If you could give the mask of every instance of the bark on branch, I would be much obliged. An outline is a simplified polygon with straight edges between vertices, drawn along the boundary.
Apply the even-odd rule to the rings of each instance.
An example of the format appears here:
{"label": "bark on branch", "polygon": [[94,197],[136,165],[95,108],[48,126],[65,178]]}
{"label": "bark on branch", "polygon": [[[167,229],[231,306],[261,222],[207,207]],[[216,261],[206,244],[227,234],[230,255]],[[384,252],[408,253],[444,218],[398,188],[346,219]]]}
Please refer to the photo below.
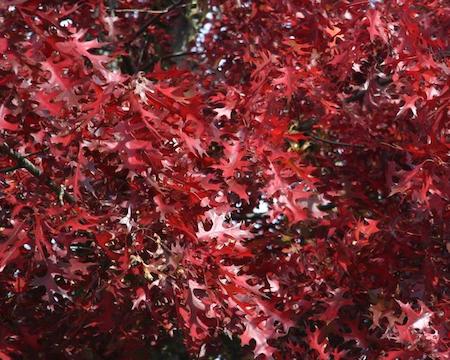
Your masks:
{"label": "bark on branch", "polygon": [[65,191],[65,186],[57,184],[52,180],[30,161],[26,157],[22,155],[18,152],[12,149],[6,144],[0,144],[0,152],[5,154],[11,158],[16,161],[17,165],[3,170],[6,172],[5,170],[12,171],[21,168],[25,169],[31,174],[39,179],[53,190],[57,194],[60,201],[64,200],[71,204],[75,204],[76,202],[75,198],[71,195]]}

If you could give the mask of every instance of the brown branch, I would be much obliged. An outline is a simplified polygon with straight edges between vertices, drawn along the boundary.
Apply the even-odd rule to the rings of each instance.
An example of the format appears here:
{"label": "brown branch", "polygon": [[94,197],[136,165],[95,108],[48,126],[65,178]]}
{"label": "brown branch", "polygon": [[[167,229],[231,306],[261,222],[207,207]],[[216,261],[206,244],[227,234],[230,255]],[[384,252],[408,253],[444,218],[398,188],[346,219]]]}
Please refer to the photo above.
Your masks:
{"label": "brown branch", "polygon": [[23,157],[27,158],[32,157],[32,156],[41,154],[48,150],[48,148],[46,147],[41,150],[36,151],[23,156]]}
{"label": "brown branch", "polygon": [[160,57],[161,58],[156,57],[146,64],[146,66],[141,68],[141,71],[147,72],[157,61],[167,61],[173,58],[181,57],[185,56],[194,55],[201,55],[206,53],[204,51],[200,52],[196,51],[187,51],[185,52],[181,52],[170,54]]}
{"label": "brown branch", "polygon": [[[114,9],[113,8],[114,12],[119,13],[136,12],[143,13],[156,14],[154,15],[160,14],[164,14],[168,12],[168,10],[167,9],[159,10],[144,9],[132,8],[127,8],[125,9]],[[112,10],[111,8],[107,8],[107,10]]]}
{"label": "brown branch", "polygon": [[143,62],[144,57],[148,50],[148,49],[150,42],[150,37],[147,35],[145,38],[145,40],[143,45],[140,51],[137,62],[137,68],[141,69],[141,66],[140,66]]}
{"label": "brown branch", "polygon": [[340,142],[338,141],[330,140],[322,138],[310,133],[306,133],[305,135],[306,135],[313,139],[314,140],[328,144],[333,145],[339,146],[350,147],[364,148],[364,146],[359,144],[353,144]]}
{"label": "brown branch", "polygon": [[[350,147],[354,147],[362,149],[362,148],[366,148],[366,146],[359,144],[355,144],[345,143],[337,141],[325,139],[313,134],[309,133],[305,133],[305,135],[309,136],[311,139],[328,144],[338,146]],[[381,145],[385,146],[398,151],[407,151],[398,145],[386,143],[387,142],[380,142],[377,144]],[[378,145],[376,144],[373,146],[377,146]]]}
{"label": "brown branch", "polygon": [[2,173],[6,173],[10,172],[23,168],[23,166],[21,165],[14,165],[16,166],[5,167],[7,168],[0,169],[0,174]]}
{"label": "brown branch", "polygon": [[[12,166],[6,168],[0,169],[0,173],[6,173],[14,171],[20,169],[24,168],[23,165],[19,164]],[[28,158],[42,153],[46,151],[49,148],[44,148],[44,149],[34,152],[30,153],[26,155],[23,155],[24,158]]]}
{"label": "brown branch", "polygon": [[193,55],[201,55],[205,53],[203,50],[203,52],[191,51],[188,51],[184,52],[180,52],[171,54],[161,57],[161,60],[167,60],[173,58],[186,56]]}
{"label": "brown branch", "polygon": [[[8,156],[17,162],[16,168],[24,168],[31,174],[37,178],[41,180],[55,192],[58,196],[61,201],[64,199],[71,204],[77,203],[74,197],[65,191],[65,187],[57,184],[52,180],[37,167],[24,156],[12,149],[5,143],[0,145],[0,151]],[[7,170],[12,171],[12,167],[2,170]]]}

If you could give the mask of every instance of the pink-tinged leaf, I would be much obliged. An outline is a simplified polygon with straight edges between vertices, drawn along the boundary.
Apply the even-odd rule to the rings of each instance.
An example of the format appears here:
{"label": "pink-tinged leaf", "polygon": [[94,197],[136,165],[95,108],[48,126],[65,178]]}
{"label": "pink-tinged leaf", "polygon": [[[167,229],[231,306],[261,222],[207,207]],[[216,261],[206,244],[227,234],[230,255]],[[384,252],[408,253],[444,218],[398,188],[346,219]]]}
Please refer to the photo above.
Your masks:
{"label": "pink-tinged leaf", "polygon": [[432,180],[430,176],[425,172],[424,168],[423,163],[417,165],[414,169],[405,172],[401,174],[400,178],[400,182],[396,185],[392,186],[389,196],[395,195],[396,193],[405,194],[414,190],[414,188],[420,184],[420,190],[415,191],[414,199],[428,203],[427,194],[432,184]]}
{"label": "pink-tinged leaf", "polygon": [[156,89],[164,95],[177,103],[184,105],[189,105],[191,101],[189,97],[182,95],[178,95],[176,94],[180,92],[180,89],[176,87],[164,87],[156,84],[155,89]]}
{"label": "pink-tinged leaf", "polygon": [[249,294],[249,293],[253,296],[261,296],[260,288],[263,286],[259,285],[249,285],[255,279],[250,276],[244,274],[240,274],[241,268],[237,266],[226,266],[220,265],[220,271],[229,282],[231,286],[225,286],[229,295],[242,294]]}
{"label": "pink-tinged leaf", "polygon": [[[184,1],[74,1],[0,0],[0,141],[28,158],[29,163],[0,148],[0,358],[28,358],[33,354],[60,357],[140,358],[150,347],[161,350],[160,358],[170,358],[165,345],[182,341],[191,357],[206,358],[229,354],[228,342],[221,342],[223,333],[251,347],[258,360],[267,359],[447,359],[449,304],[446,298],[450,191],[448,156],[449,51],[444,1],[210,1],[218,6],[198,47],[202,54],[169,54],[175,40],[183,40]],[[57,201],[61,184],[76,196],[75,203]],[[427,305],[412,306],[414,299],[426,299]],[[36,177],[29,164],[38,167],[44,174]]]}
{"label": "pink-tinged leaf", "polygon": [[247,322],[246,327],[244,333],[240,337],[242,345],[250,345],[251,341],[254,340],[256,344],[253,352],[255,357],[256,357],[262,354],[266,356],[266,358],[271,358],[276,349],[268,344],[267,341],[269,339],[273,336],[274,330],[266,327],[265,325],[266,321],[261,321],[257,319],[253,319]]}
{"label": "pink-tinged leaf", "polygon": [[[290,311],[281,311],[276,308],[272,301],[268,301],[262,300],[258,298],[255,298],[255,301],[258,305],[261,310],[265,313],[268,318],[268,322],[272,325],[269,326],[275,326],[275,323],[278,323],[281,327],[285,335],[289,330],[291,328],[295,326],[295,322],[293,317],[293,313]],[[282,334],[280,331],[280,337]]]}
{"label": "pink-tinged leaf", "polygon": [[136,225],[136,224],[132,217],[132,212],[131,205],[128,205],[127,214],[127,215],[121,218],[120,219],[118,223],[126,226],[128,233],[130,233],[132,228]]}
{"label": "pink-tinged leaf", "polygon": [[417,117],[417,112],[416,103],[421,97],[417,95],[411,95],[413,96],[406,95],[402,98],[405,103],[399,110],[397,114],[397,116],[398,116],[406,112],[407,110],[411,110],[411,113],[412,111],[414,117]]}
{"label": "pink-tinged leaf", "polygon": [[87,28],[86,30],[81,30],[71,36],[71,39],[65,42],[60,42],[56,43],[56,47],[63,53],[68,56],[72,57],[75,55],[83,56],[89,59],[95,68],[105,75],[108,71],[105,69],[104,64],[112,60],[109,56],[105,55],[95,55],[88,51],[90,50],[97,49],[102,47],[106,45],[106,44],[99,43],[96,39],[88,41],[81,41],[81,40],[87,32]]}
{"label": "pink-tinged leaf", "polygon": [[85,164],[85,160],[82,147],[81,146],[78,152],[78,156],[77,161],[75,165],[75,172],[73,178],[73,192],[75,196],[78,200],[81,199],[80,182],[84,180],[84,176],[82,172],[82,168]]}
{"label": "pink-tinged leaf", "polygon": [[238,141],[236,141],[231,144],[226,143],[224,146],[225,160],[222,160],[220,165],[213,165],[212,168],[222,170],[222,173],[225,178],[229,178],[234,176],[236,170],[246,169],[244,168],[250,164],[248,160],[243,160],[243,158],[246,154],[245,149],[242,148]]}
{"label": "pink-tinged leaf", "polygon": [[75,133],[69,133],[69,134],[58,136],[52,136],[50,140],[52,144],[61,144],[65,147],[67,147],[72,141],[75,137]]}
{"label": "pink-tinged leaf", "polygon": [[209,100],[216,105],[213,110],[216,114],[214,117],[215,120],[220,120],[223,118],[230,120],[231,119],[233,110],[236,109],[237,104],[240,98],[240,95],[236,89],[231,87],[227,90],[226,95],[220,92],[210,97]]}
{"label": "pink-tinged leaf", "polygon": [[125,147],[130,150],[149,150],[153,149],[152,143],[148,141],[144,140],[131,140],[127,142],[126,141]]}
{"label": "pink-tinged leaf", "polygon": [[7,235],[8,239],[5,241],[0,243],[0,272],[2,272],[7,264],[14,260],[14,258],[20,255],[19,248],[25,244],[29,239],[23,229],[25,224],[21,222],[14,225],[14,229],[3,230],[1,234]]}
{"label": "pink-tinged leaf", "polygon": [[202,339],[206,337],[206,332],[208,329],[206,322],[207,318],[205,314],[209,307],[206,303],[195,294],[196,290],[204,291],[207,288],[194,280],[188,280],[188,289],[185,289],[186,296],[186,308],[180,306],[178,310],[188,329],[191,337],[194,339]]}
{"label": "pink-tinged leaf", "polygon": [[339,311],[343,306],[352,305],[353,301],[347,298],[344,298],[345,290],[341,289],[338,289],[330,293],[334,296],[331,298],[326,298],[325,300],[327,308],[325,312],[320,315],[320,319],[328,324],[338,318]]}
{"label": "pink-tinged leaf", "polygon": [[410,304],[406,303],[396,300],[402,310],[404,314],[407,318],[407,322],[406,325],[412,329],[423,331],[429,327],[431,317],[433,314],[429,308],[422,302],[418,301],[421,307],[419,311],[414,310]]}
{"label": "pink-tinged leaf", "polygon": [[158,211],[160,215],[160,220],[164,221],[165,220],[166,220],[168,215],[176,212],[176,207],[171,205],[166,204],[166,203],[162,195],[158,194],[153,199],[156,205],[156,211]]}
{"label": "pink-tinged leaf", "polygon": [[214,239],[218,240],[219,244],[224,244],[233,239],[253,238],[253,235],[250,231],[241,229],[242,224],[240,223],[233,225],[229,225],[225,223],[225,214],[218,214],[211,210],[206,213],[206,219],[212,222],[212,226],[209,230],[205,230],[203,223],[201,222],[198,223],[198,231],[196,234],[197,238],[202,241],[206,241]]}
{"label": "pink-tinged leaf", "polygon": [[308,329],[306,332],[307,332],[308,345],[318,353],[318,359],[323,360],[327,360],[329,359],[329,355],[326,351],[326,345],[325,341],[320,342],[319,339],[321,336],[321,332],[318,328],[313,332]]}
{"label": "pink-tinged leaf", "polygon": [[357,242],[359,242],[362,234],[363,236],[364,234],[365,239],[369,239],[370,237],[371,236],[380,230],[377,225],[380,221],[369,219],[363,219],[362,221],[358,221],[354,230],[354,235]]}
{"label": "pink-tinged leaf", "polygon": [[330,354],[333,356],[333,360],[344,360],[348,358],[347,356],[348,350],[341,350],[340,352],[338,348],[335,348],[333,352]]}
{"label": "pink-tinged leaf", "polygon": [[17,131],[19,128],[18,124],[15,124],[8,121],[5,118],[10,112],[3,103],[0,107],[0,130]]}
{"label": "pink-tinged leaf", "polygon": [[57,102],[55,102],[55,98],[54,93],[48,93],[44,91],[39,91],[35,96],[40,105],[40,110],[39,108],[38,112],[43,114],[47,113],[47,112],[53,116],[59,116],[63,110],[64,108],[61,103]]}
{"label": "pink-tinged leaf", "polygon": [[71,297],[68,292],[68,291],[60,287],[56,282],[54,276],[60,274],[57,272],[54,273],[49,269],[45,275],[40,277],[36,277],[31,281],[31,285],[37,287],[41,286],[45,287],[46,291],[46,295],[43,296],[44,299],[49,302],[50,309],[54,309],[54,305],[58,302],[55,298],[57,294],[66,299],[71,299]]}
{"label": "pink-tinged leaf", "polygon": [[8,40],[2,37],[1,39],[0,37],[0,53],[5,53],[8,48]]}
{"label": "pink-tinged leaf", "polygon": [[187,147],[190,152],[196,156],[200,156],[201,157],[205,155],[206,151],[202,145],[202,140],[198,137],[196,135],[192,136],[189,135],[183,131],[180,130],[179,135],[183,142]]}
{"label": "pink-tinged leaf", "polygon": [[381,15],[379,11],[375,9],[369,9],[367,13],[367,16],[369,20],[369,27],[368,29],[371,42],[375,41],[376,36],[382,39],[384,43],[388,43],[388,39],[384,23],[381,19]]}
{"label": "pink-tinged leaf", "polygon": [[329,114],[336,114],[338,109],[340,109],[340,106],[334,102],[322,98],[320,101],[324,107],[326,113]]}
{"label": "pink-tinged leaf", "polygon": [[248,202],[249,200],[249,196],[247,192],[247,186],[239,183],[233,178],[231,178],[226,180],[228,187],[229,185],[229,190],[233,192],[240,197],[241,200]]}
{"label": "pink-tinged leaf", "polygon": [[145,289],[141,287],[136,290],[136,297],[133,301],[132,310],[136,309],[140,309],[139,308],[141,304],[145,304],[147,300],[146,293]]}
{"label": "pink-tinged leaf", "polygon": [[284,95],[290,100],[295,90],[296,77],[298,76],[298,71],[295,70],[289,66],[287,66],[277,70],[283,74],[281,76],[277,78],[272,81],[273,85],[280,85],[283,87],[284,91]]}
{"label": "pink-tinged leaf", "polygon": [[[297,55],[309,55],[311,52],[312,45],[305,43],[299,43],[294,40],[290,39],[286,39],[288,40],[283,40],[283,44],[284,44],[292,48]],[[306,51],[303,50],[306,49],[310,49]]]}
{"label": "pink-tinged leaf", "polygon": [[73,106],[77,106],[80,96],[75,95],[74,90],[76,83],[69,78],[68,76],[64,75],[67,68],[73,63],[69,60],[62,61],[58,63],[49,60],[41,63],[41,66],[44,71],[50,74],[50,78],[48,79],[48,83],[42,86],[42,87],[46,92],[56,94],[52,99],[56,102],[64,101]]}
{"label": "pink-tinged leaf", "polygon": [[224,117],[229,120],[230,118],[231,120],[231,116],[233,109],[234,108],[222,107],[218,107],[220,108],[215,108],[214,111],[216,114],[214,118],[217,120],[219,120],[223,117]]}
{"label": "pink-tinged leaf", "polygon": [[389,322],[390,325],[393,326],[395,321],[394,312],[394,311],[386,309],[386,308],[383,304],[383,302],[380,302],[374,305],[370,305],[370,311],[372,314],[372,324],[371,329],[373,329],[381,325],[380,322],[383,318],[387,318]]}

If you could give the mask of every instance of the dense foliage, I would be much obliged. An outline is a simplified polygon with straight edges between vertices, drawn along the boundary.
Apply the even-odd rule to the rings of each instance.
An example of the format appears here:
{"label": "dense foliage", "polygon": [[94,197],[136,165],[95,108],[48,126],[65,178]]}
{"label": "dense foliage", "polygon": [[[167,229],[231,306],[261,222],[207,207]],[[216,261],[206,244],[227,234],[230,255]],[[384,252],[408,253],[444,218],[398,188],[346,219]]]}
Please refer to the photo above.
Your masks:
{"label": "dense foliage", "polygon": [[[449,102],[449,9],[447,1],[323,1],[317,0],[105,1],[8,0],[0,2],[0,359],[147,359],[151,357],[177,358],[177,348],[167,348],[173,337],[184,343],[192,357],[214,356],[307,359],[447,359],[450,345],[449,268],[450,237]],[[228,356],[233,346],[222,346],[228,337],[243,348]]]}

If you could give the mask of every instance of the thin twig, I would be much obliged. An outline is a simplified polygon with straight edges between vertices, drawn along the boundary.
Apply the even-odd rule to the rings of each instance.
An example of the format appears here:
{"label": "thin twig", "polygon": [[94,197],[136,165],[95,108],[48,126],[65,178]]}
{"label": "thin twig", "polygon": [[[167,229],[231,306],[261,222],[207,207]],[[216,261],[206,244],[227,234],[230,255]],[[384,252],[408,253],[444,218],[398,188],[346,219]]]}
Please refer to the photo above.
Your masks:
{"label": "thin twig", "polygon": [[[114,12],[119,13],[136,12],[140,13],[159,14],[164,14],[168,12],[168,10],[167,9],[159,10],[143,9],[131,8],[128,8],[124,9],[114,9]],[[108,10],[112,10],[110,9],[108,8]]]}
{"label": "thin twig", "polygon": [[172,10],[176,8],[181,5],[184,0],[180,0],[166,8],[163,12],[157,14],[144,23],[141,27],[133,36],[127,43],[127,45],[129,45],[137,38],[143,33],[145,32],[147,28],[158,20],[165,14],[169,13]]}
{"label": "thin twig", "polygon": [[332,145],[340,146],[351,147],[364,148],[364,146],[359,144],[353,144],[340,142],[338,141],[330,140],[319,137],[316,135],[309,133],[307,133],[305,134],[314,140]]}
{"label": "thin twig", "polygon": [[157,61],[166,61],[171,59],[174,58],[192,55],[200,55],[205,54],[205,52],[187,51],[188,52],[183,52],[175,53],[164,56],[160,58],[155,58],[151,61],[146,64],[146,66],[141,68],[141,71],[147,72]]}
{"label": "thin twig", "polygon": [[57,184],[52,180],[37,167],[26,158],[16,151],[12,149],[5,143],[0,145],[0,151],[8,156],[12,159],[16,161],[18,166],[27,170],[31,174],[37,178],[41,180],[55,192],[61,200],[64,199],[71,204],[77,203],[74,197],[65,191],[65,187]]}
{"label": "thin twig", "polygon": [[143,62],[144,56],[146,52],[147,54],[148,47],[150,43],[150,37],[147,35],[145,38],[145,40],[138,57],[137,66],[137,68],[141,68],[141,66],[140,66]]}
{"label": "thin twig", "polygon": [[201,55],[205,53],[205,52],[188,51],[186,52],[180,52],[171,54],[161,57],[161,60],[166,60],[177,57],[181,57],[191,55]]}
{"label": "thin twig", "polygon": [[117,5],[115,0],[108,0],[108,2],[109,6],[106,9],[110,12],[110,16],[113,18],[115,17],[116,7]]}
{"label": "thin twig", "polygon": [[23,156],[24,158],[28,158],[33,156],[36,155],[41,154],[48,150],[48,148],[46,147],[41,150],[33,152]]}
{"label": "thin twig", "polygon": [[23,166],[19,165],[14,165],[16,166],[11,166],[6,168],[0,169],[0,173],[6,173],[10,172],[23,168]]}
{"label": "thin twig", "polygon": [[[25,168],[20,164],[16,164],[16,165],[1,169],[0,168],[0,173],[6,173],[14,171],[20,169]],[[24,158],[28,158],[42,153],[46,151],[49,148],[44,148],[44,149],[34,152],[28,154],[23,156]]]}

